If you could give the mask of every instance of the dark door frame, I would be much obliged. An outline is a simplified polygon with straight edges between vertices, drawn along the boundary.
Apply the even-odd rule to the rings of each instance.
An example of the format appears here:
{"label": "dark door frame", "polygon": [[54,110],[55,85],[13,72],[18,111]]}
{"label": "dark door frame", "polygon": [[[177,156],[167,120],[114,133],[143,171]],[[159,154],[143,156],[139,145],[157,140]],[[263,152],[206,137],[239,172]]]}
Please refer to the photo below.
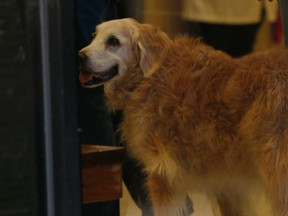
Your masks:
{"label": "dark door frame", "polygon": [[39,0],[41,54],[41,77],[42,91],[39,98],[42,104],[42,122],[43,134],[42,138],[43,144],[42,149],[44,157],[44,165],[45,171],[43,172],[45,183],[44,194],[43,198],[47,216],[81,216],[81,181],[80,158],[80,146],[77,131],[78,124],[77,97],[77,82],[76,59],[74,21],[74,14],[73,1],[69,0]]}

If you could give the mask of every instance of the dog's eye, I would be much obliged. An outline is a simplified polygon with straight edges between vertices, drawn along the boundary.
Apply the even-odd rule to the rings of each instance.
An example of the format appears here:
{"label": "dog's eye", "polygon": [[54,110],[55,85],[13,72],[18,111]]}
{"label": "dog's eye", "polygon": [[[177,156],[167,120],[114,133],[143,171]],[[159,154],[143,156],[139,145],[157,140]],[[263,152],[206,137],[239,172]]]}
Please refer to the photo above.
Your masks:
{"label": "dog's eye", "polygon": [[112,36],[108,38],[107,43],[109,46],[114,46],[112,47],[120,46],[120,41],[114,36]]}

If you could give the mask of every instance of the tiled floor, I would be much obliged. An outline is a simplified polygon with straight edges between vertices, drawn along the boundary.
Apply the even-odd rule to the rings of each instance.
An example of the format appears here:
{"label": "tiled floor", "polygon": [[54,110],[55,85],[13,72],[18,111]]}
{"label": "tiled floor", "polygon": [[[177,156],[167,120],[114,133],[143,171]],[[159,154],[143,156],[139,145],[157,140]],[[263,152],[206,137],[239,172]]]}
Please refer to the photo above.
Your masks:
{"label": "tiled floor", "polygon": [[[209,201],[208,201],[207,197],[201,194],[193,194],[192,198],[195,211],[192,215],[192,216],[220,216],[218,211],[213,215],[212,210],[212,208]],[[141,216],[141,212],[140,210],[135,204],[131,198],[125,186],[123,184],[123,196],[121,200],[120,201],[120,216]],[[255,206],[257,216],[271,216],[269,204],[264,200],[263,196],[258,195],[256,199]]]}

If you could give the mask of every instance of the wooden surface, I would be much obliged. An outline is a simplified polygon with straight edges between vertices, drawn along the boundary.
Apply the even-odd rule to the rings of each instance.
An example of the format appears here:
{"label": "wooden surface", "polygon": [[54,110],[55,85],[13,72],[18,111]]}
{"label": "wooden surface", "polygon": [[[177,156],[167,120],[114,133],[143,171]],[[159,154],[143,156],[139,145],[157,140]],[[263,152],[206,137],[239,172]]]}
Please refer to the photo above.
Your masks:
{"label": "wooden surface", "polygon": [[122,161],[124,157],[125,152],[124,148],[120,147],[103,146],[95,145],[82,145],[82,169],[83,203],[90,203],[102,201],[112,200],[121,198],[122,194]]}

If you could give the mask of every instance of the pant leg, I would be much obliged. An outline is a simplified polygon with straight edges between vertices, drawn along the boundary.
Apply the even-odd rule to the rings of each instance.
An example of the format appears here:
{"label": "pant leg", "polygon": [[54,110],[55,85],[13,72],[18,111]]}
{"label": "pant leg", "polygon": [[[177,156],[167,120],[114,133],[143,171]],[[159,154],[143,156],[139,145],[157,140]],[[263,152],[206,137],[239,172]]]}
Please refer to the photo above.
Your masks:
{"label": "pant leg", "polygon": [[221,50],[230,55],[234,57],[239,57],[246,54],[252,52],[256,36],[260,24],[242,25],[229,25],[215,24],[199,23],[200,33],[206,43],[210,45],[216,49]]}
{"label": "pant leg", "polygon": [[231,39],[231,45],[229,53],[233,56],[235,57],[239,57],[250,53],[253,51],[253,47],[256,37],[260,24],[252,24],[250,25],[242,25],[234,26],[233,36]]}
{"label": "pant leg", "polygon": [[231,40],[231,39],[233,35],[233,27],[229,25],[212,24],[204,23],[199,23],[200,34],[202,37],[205,43],[215,48],[216,49],[223,51],[226,53],[230,54]]}

